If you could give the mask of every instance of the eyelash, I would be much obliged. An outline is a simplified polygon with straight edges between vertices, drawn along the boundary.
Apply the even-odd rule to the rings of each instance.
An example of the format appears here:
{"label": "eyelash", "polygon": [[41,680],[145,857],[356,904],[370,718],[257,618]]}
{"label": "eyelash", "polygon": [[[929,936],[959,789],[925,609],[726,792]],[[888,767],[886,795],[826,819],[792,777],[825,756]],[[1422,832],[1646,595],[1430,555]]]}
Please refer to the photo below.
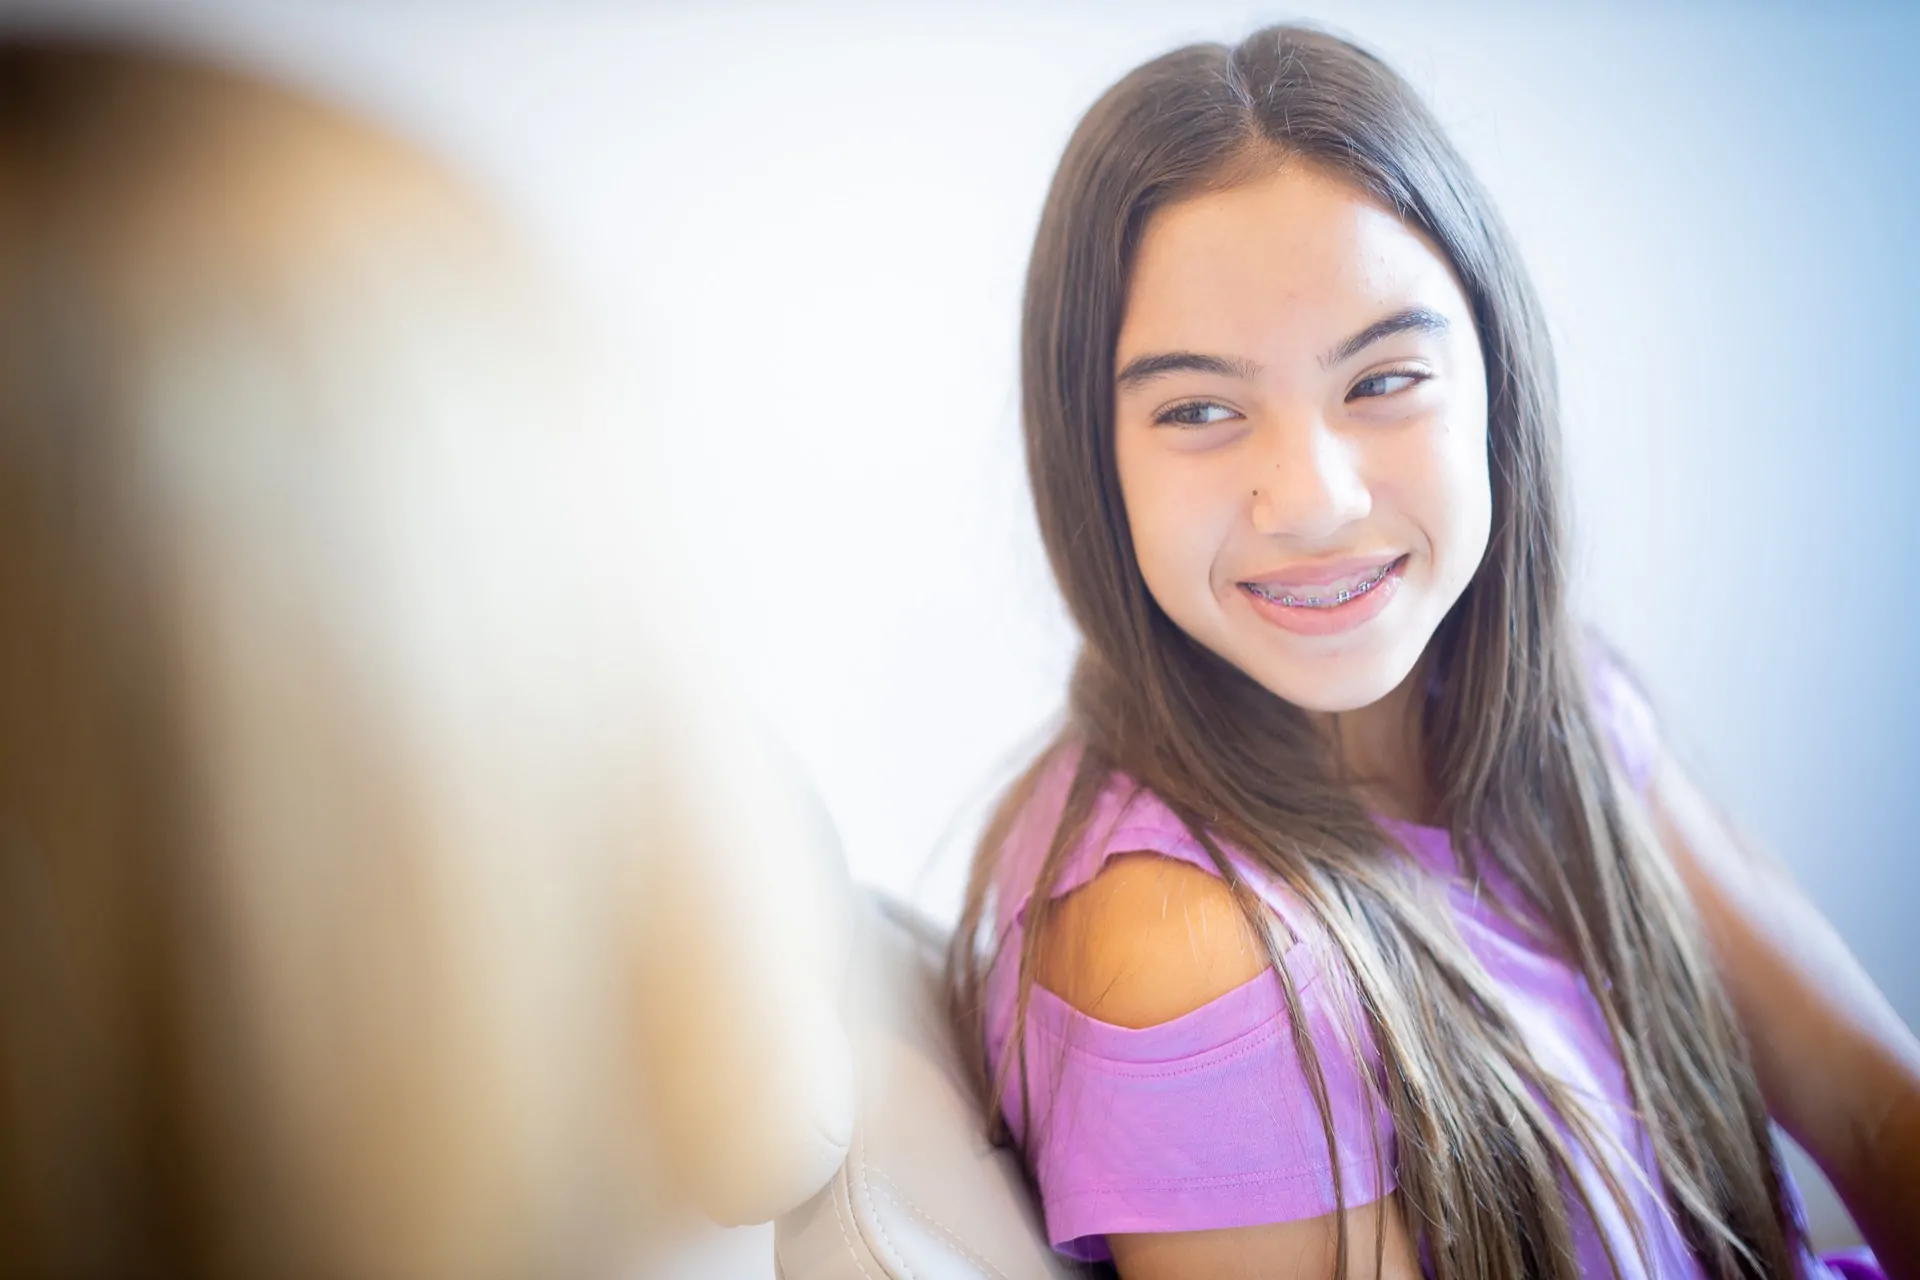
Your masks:
{"label": "eyelash", "polygon": [[[1361,380],[1348,395],[1347,400],[1382,398],[1411,390],[1429,379],[1432,375],[1416,369],[1383,370]],[[1229,409],[1226,405],[1214,400],[1199,399],[1177,403],[1158,412],[1154,418],[1155,425],[1170,426],[1188,430],[1194,430],[1215,424],[1178,421],[1178,415],[1191,410],[1211,408]],[[1373,395],[1355,395],[1359,388],[1392,378],[1404,378],[1409,380],[1407,385],[1394,391],[1379,392]]]}
{"label": "eyelash", "polygon": [[1391,392],[1383,392],[1370,396],[1360,396],[1356,398],[1381,398],[1410,390],[1429,379],[1431,375],[1423,371],[1415,369],[1392,369],[1372,374],[1355,384],[1354,391],[1349,392],[1348,399],[1352,400],[1360,387],[1392,378],[1404,378],[1409,380],[1408,385]]}
{"label": "eyelash", "polygon": [[1216,424],[1209,422],[1183,422],[1178,420],[1178,415],[1193,410],[1213,408],[1225,409],[1232,412],[1227,406],[1216,401],[1200,399],[1174,404],[1158,412],[1154,418],[1154,424],[1188,430],[1195,430]]}

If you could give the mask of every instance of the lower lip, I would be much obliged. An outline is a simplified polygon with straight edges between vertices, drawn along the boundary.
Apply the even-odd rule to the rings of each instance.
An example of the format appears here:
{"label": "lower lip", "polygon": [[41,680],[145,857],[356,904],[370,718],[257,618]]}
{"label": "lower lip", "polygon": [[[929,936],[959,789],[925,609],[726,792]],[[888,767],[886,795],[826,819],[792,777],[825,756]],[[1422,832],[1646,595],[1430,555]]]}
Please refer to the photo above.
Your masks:
{"label": "lower lip", "polygon": [[1266,599],[1244,585],[1239,588],[1257,614],[1277,626],[1295,634],[1311,636],[1328,636],[1348,632],[1371,620],[1383,611],[1397,592],[1407,563],[1407,556],[1402,556],[1383,578],[1365,592],[1339,605],[1319,608],[1283,605]]}

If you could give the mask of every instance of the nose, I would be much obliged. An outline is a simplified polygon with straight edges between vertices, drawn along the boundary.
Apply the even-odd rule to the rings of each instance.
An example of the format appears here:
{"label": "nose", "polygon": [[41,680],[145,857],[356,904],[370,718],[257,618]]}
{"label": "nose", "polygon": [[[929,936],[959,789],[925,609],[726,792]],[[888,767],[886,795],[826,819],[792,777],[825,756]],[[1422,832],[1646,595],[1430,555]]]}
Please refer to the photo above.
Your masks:
{"label": "nose", "polygon": [[1359,444],[1331,430],[1319,414],[1269,422],[1250,436],[1248,487],[1252,494],[1249,519],[1260,534],[1307,542],[1328,541],[1346,526],[1371,514],[1371,494],[1360,464]]}

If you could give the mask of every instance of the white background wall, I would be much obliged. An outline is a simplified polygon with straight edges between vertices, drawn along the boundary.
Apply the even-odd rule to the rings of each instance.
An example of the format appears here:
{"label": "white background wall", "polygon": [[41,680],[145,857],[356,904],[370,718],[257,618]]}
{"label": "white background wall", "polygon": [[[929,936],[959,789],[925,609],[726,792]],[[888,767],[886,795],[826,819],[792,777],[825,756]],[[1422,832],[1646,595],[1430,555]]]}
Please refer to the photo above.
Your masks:
{"label": "white background wall", "polygon": [[[827,796],[856,875],[951,913],[981,805],[1056,709],[1073,645],[1032,528],[1017,445],[1015,335],[1019,282],[1044,186],[1073,122],[1104,86],[1141,59],[1193,38],[1233,38],[1291,9],[1211,0],[870,5],[823,0],[779,5],[285,7],[150,18],[345,94],[453,154],[518,212],[544,249],[607,319],[642,394],[634,463],[669,475],[675,549],[726,652]],[[1920,246],[1920,19],[1892,8],[1766,4],[1529,7],[1327,2],[1311,15],[1384,51],[1429,97],[1513,224],[1547,301],[1564,370],[1584,606],[1634,660],[1720,797],[1790,861],[1910,1022],[1920,1022],[1920,610],[1910,584],[1920,547]]]}

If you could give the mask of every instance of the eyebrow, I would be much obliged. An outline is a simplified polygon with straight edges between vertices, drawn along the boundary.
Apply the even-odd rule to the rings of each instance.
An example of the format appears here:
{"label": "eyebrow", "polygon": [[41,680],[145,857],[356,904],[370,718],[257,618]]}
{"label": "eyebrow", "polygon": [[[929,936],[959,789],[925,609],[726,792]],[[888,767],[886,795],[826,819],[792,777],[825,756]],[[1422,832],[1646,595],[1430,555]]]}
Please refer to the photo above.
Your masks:
{"label": "eyebrow", "polygon": [[1187,351],[1175,351],[1137,357],[1126,364],[1116,376],[1116,386],[1124,390],[1176,372],[1195,372],[1249,380],[1258,376],[1261,368],[1257,363],[1239,358],[1204,354]]}
{"label": "eyebrow", "polygon": [[[1261,365],[1248,359],[1184,351],[1175,351],[1138,356],[1128,362],[1116,375],[1116,388],[1125,390],[1176,372],[1193,372],[1250,380],[1260,375]],[[1377,321],[1341,342],[1319,358],[1322,367],[1330,367],[1345,361],[1369,345],[1399,333],[1413,331],[1440,335],[1449,329],[1450,323],[1443,315],[1425,308],[1406,308]]]}
{"label": "eyebrow", "polygon": [[1330,367],[1343,362],[1373,343],[1393,335],[1411,331],[1437,335],[1445,333],[1451,327],[1447,318],[1432,310],[1415,307],[1398,311],[1368,326],[1339,344],[1321,357],[1322,367]]}

